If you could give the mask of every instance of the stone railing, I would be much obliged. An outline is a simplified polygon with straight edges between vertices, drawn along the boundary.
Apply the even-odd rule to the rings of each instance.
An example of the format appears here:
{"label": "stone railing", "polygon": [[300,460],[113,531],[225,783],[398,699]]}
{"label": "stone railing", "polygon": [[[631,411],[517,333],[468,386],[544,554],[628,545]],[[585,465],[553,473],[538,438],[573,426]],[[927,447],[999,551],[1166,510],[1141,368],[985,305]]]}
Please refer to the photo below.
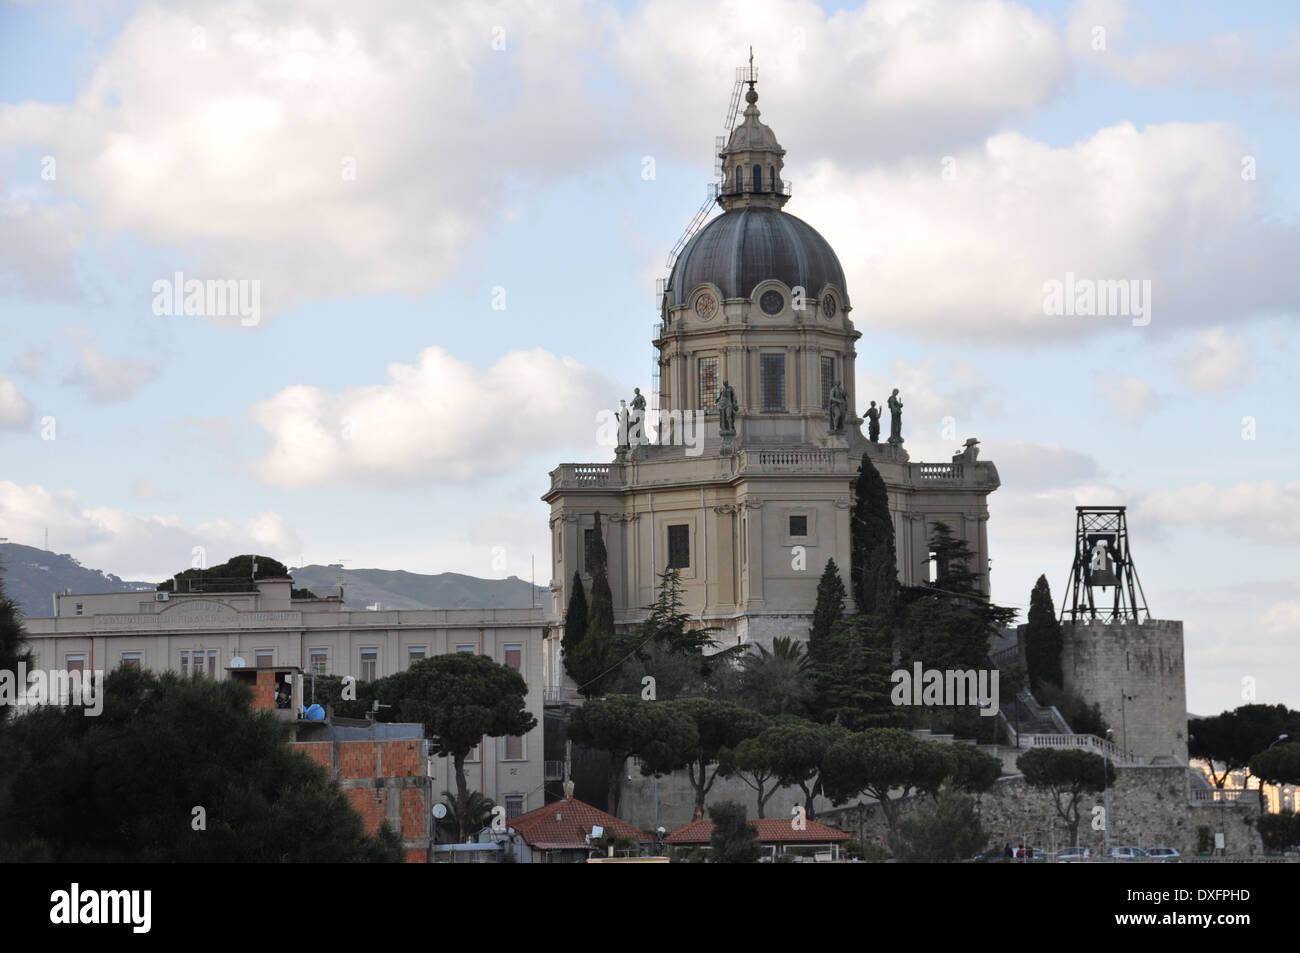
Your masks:
{"label": "stone railing", "polygon": [[1194,803],[1234,803],[1248,794],[1258,796],[1258,792],[1253,789],[1229,788],[1211,788],[1209,789],[1193,789],[1189,791],[1189,800]]}
{"label": "stone railing", "polygon": [[1104,755],[1113,763],[1127,765],[1139,764],[1141,759],[1129,752],[1125,752],[1113,743],[1089,734],[1023,734],[1020,739],[1020,747],[1025,748],[1041,747],[1062,749],[1077,748],[1090,751],[1095,754]]}
{"label": "stone railing", "polygon": [[835,466],[834,454],[828,450],[774,450],[748,450],[742,453],[741,469],[773,472],[792,471],[804,471],[812,469],[830,470]]}
{"label": "stone railing", "polygon": [[609,464],[561,464],[551,473],[552,481],[552,488],[565,487],[600,487],[621,485],[622,477],[618,469]]}
{"label": "stone railing", "polygon": [[961,481],[964,476],[964,465],[957,463],[916,463],[909,465],[912,471],[912,476],[924,482],[949,481]]}

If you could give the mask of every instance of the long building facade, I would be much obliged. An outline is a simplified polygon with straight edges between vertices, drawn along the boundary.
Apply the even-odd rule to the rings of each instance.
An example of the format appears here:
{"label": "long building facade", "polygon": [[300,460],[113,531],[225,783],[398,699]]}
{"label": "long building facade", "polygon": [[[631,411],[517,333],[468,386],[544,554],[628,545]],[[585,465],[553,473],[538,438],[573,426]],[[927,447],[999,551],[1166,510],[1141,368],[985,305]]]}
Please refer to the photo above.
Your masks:
{"label": "long building facade", "polygon": [[[403,670],[419,659],[454,652],[480,653],[519,670],[528,686],[526,704],[539,726],[520,738],[489,738],[472,754],[466,770],[471,785],[513,816],[543,805],[544,763],[542,739],[545,623],[541,609],[455,609],[350,611],[339,598],[293,599],[291,579],[259,579],[245,592],[199,593],[128,592],[101,594],[59,594],[54,598],[55,616],[23,619],[38,669],[92,672],[127,666],[221,679],[229,677],[231,668],[298,668],[303,672],[302,703],[311,704],[311,675],[351,675],[364,682]],[[431,759],[426,767],[436,791],[455,789],[451,759]]]}

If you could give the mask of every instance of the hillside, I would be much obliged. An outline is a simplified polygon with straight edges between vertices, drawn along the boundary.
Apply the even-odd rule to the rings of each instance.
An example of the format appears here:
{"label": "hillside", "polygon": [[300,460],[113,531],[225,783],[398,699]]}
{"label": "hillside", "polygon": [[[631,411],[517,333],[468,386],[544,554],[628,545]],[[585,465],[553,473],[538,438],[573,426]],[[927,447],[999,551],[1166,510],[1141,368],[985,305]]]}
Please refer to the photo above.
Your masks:
{"label": "hillside", "polygon": [[375,603],[390,609],[444,608],[525,608],[531,605],[549,606],[549,592],[540,586],[531,594],[529,583],[514,576],[502,580],[484,579],[455,573],[421,574],[397,570],[363,569],[350,570],[318,565],[290,569],[296,585],[310,589],[318,596],[337,595],[340,580],[344,588],[345,604],[349,609],[363,609]]}
{"label": "hillside", "polygon": [[11,543],[0,543],[0,566],[6,595],[15,601],[24,616],[49,616],[52,612],[52,596],[55,592],[69,590],[75,593],[98,593],[154,589],[153,582],[126,581],[115,575],[83,567],[71,554],[56,554],[37,548]]}

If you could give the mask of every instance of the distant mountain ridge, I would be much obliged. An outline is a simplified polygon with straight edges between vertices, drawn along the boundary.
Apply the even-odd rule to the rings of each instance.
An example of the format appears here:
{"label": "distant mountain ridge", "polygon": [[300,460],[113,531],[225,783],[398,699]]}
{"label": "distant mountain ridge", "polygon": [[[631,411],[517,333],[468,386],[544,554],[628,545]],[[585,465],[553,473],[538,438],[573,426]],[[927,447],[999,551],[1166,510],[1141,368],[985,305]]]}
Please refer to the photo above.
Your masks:
{"label": "distant mountain ridge", "polygon": [[[297,587],[310,589],[318,596],[338,595],[340,581],[344,588],[344,604],[348,609],[362,610],[374,604],[386,609],[461,608],[523,608],[548,605],[549,593],[544,587],[535,587],[514,576],[504,579],[485,579],[456,573],[422,574],[398,570],[362,569],[345,570],[336,566],[310,565],[290,570]],[[15,601],[24,617],[42,617],[52,615],[52,594],[68,590],[82,594],[154,590],[156,582],[124,580],[113,574],[84,567],[72,556],[12,543],[0,543],[0,577],[7,596]]]}
{"label": "distant mountain ridge", "polygon": [[70,590],[74,593],[103,593],[154,589],[155,583],[123,580],[115,575],[84,567],[70,554],[57,554],[38,548],[12,543],[0,543],[0,573],[6,596],[17,604],[21,613],[27,617],[43,617],[53,614],[53,593]]}
{"label": "distant mountain ridge", "polygon": [[343,586],[345,606],[351,609],[362,609],[375,604],[388,609],[452,608],[523,608],[548,605],[549,591],[513,576],[506,579],[485,579],[456,573],[422,574],[398,570],[364,569],[348,569],[314,564],[290,569],[296,586],[311,589],[316,596],[337,595],[340,582]]}

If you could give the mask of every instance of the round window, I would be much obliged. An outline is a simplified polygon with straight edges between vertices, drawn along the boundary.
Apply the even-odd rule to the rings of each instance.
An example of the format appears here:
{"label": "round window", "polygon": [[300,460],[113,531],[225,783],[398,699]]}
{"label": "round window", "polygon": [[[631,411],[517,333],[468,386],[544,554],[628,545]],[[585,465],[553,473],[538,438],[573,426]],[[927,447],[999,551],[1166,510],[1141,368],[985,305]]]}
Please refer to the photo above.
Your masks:
{"label": "round window", "polygon": [[764,313],[771,315],[777,315],[784,309],[784,299],[780,292],[773,289],[769,289],[763,293],[760,299],[760,306]]}

